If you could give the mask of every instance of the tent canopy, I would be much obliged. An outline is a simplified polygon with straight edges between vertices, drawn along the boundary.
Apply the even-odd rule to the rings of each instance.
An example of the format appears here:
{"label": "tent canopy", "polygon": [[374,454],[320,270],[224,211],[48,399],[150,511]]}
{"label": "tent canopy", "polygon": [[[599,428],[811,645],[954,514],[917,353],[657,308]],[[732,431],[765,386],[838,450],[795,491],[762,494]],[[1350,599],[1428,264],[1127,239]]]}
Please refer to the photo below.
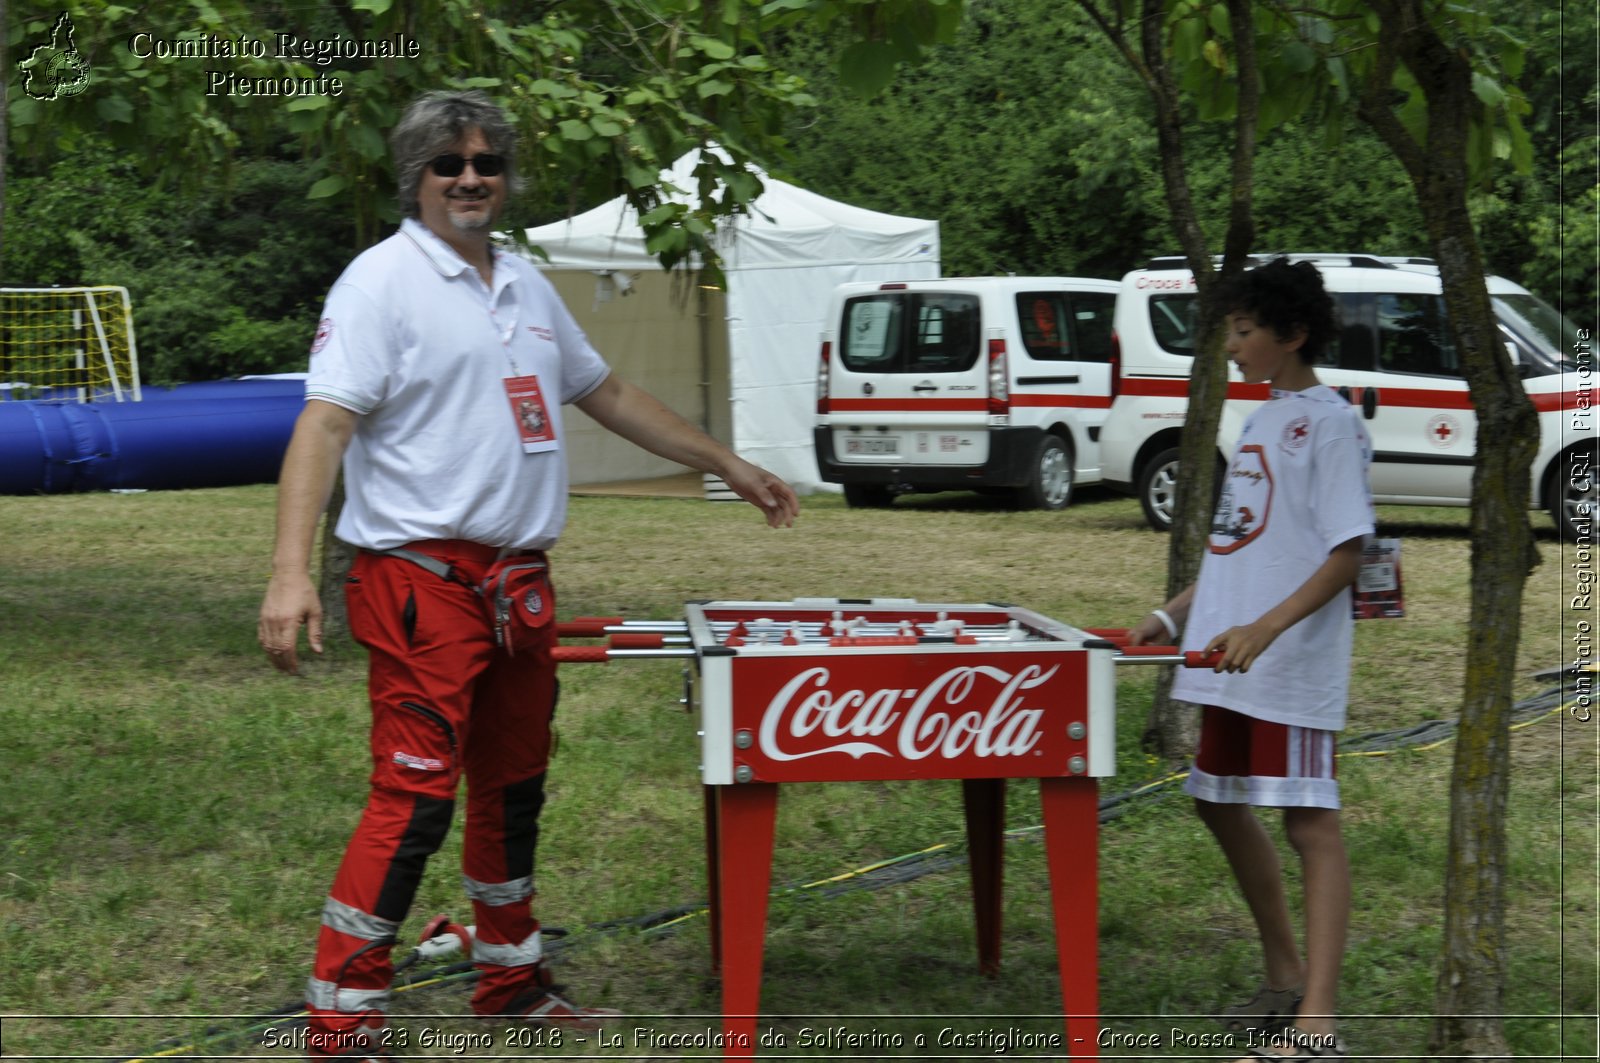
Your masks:
{"label": "tent canopy", "polygon": [[[730,444],[741,456],[767,468],[803,491],[820,487],[811,435],[818,342],[832,289],[846,281],[923,279],[939,276],[939,222],[884,214],[841,203],[761,174],[764,187],[748,215],[720,220],[717,242],[727,280],[724,320],[728,365],[728,394],[732,409]],[[646,276],[664,274],[657,259],[647,252],[637,212],[621,197],[572,218],[526,230],[526,238],[549,256],[534,262],[547,271],[637,271]],[[703,374],[705,367],[694,353],[703,343],[681,352],[663,351],[658,334],[647,351],[600,350],[627,377],[633,359],[678,355],[684,374]],[[696,153],[690,152],[662,174],[664,183],[692,190]],[[618,305],[597,300],[593,308],[571,307],[583,327]]]}

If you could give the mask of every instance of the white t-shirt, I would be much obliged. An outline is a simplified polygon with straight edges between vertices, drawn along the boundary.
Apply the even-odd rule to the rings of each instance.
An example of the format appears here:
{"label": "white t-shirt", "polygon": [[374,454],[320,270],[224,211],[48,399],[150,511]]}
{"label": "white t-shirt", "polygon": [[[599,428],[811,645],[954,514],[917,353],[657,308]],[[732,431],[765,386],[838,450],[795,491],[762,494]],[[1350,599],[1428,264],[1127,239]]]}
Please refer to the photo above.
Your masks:
{"label": "white t-shirt", "polygon": [[[544,549],[554,544],[566,521],[567,479],[560,406],[587,396],[610,372],[546,279],[524,259],[495,252],[492,291],[466,261],[415,219],[406,219],[399,232],[356,257],[330,291],[312,350],[306,394],[362,415],[344,460],[347,496],[335,533],[360,548],[387,549],[420,539],[455,538],[503,548]],[[536,375],[545,402],[543,432],[555,439],[555,447],[527,454],[505,380]]]}
{"label": "white t-shirt", "polygon": [[[1351,404],[1325,385],[1298,392],[1278,391],[1247,420],[1225,479],[1182,642],[1184,650],[1200,650],[1228,628],[1253,622],[1304,584],[1338,544],[1374,532],[1369,482],[1370,440]],[[1286,631],[1243,673],[1216,673],[1208,669],[1179,669],[1171,693],[1182,700],[1227,708],[1268,721],[1329,730],[1345,725],[1353,626],[1348,589]]]}

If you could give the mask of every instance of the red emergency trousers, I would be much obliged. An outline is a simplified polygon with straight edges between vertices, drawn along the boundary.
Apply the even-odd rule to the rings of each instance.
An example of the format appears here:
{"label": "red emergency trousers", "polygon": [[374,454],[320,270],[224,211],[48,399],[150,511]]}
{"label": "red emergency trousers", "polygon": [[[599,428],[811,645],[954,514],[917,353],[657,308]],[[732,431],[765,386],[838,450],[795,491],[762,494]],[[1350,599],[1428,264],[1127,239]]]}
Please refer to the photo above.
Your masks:
{"label": "red emergency trousers", "polygon": [[448,831],[460,777],[468,778],[463,871],[476,925],[473,957],[482,973],[472,1003],[478,1013],[495,1014],[527,985],[539,956],[538,925],[531,912],[534,859],[556,697],[554,598],[546,571],[525,571],[507,624],[510,647],[497,644],[494,600],[477,589],[485,578],[511,565],[542,564],[543,554],[522,554],[497,562],[498,550],[456,541],[432,540],[407,546],[451,565],[449,579],[402,558],[361,552],[345,588],[352,634],[369,652],[372,769],[368,804],[344,856],[325,907],[308,997],[312,1032],[379,1026],[392,972],[390,952],[426,865]]}

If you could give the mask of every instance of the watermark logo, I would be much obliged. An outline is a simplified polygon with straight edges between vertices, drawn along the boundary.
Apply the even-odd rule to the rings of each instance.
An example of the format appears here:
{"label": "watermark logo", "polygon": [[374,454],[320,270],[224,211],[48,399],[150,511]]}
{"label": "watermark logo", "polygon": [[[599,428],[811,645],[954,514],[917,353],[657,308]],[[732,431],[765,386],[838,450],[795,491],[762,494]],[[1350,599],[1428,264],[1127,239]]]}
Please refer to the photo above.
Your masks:
{"label": "watermark logo", "polygon": [[62,12],[52,29],[49,43],[35,46],[27,58],[18,62],[18,69],[24,73],[23,91],[36,100],[49,101],[78,95],[86,89],[90,80],[90,66],[75,47],[73,23],[68,12]]}

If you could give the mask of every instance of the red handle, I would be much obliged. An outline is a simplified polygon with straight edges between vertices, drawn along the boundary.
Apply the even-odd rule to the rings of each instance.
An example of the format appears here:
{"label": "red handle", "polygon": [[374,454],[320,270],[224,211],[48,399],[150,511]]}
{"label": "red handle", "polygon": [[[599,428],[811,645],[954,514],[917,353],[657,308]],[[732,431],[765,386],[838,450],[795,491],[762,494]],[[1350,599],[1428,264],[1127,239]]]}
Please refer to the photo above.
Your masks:
{"label": "red handle", "polygon": [[1085,633],[1119,644],[1119,645],[1127,640],[1130,634],[1130,629],[1124,628],[1086,628]]}
{"label": "red handle", "polygon": [[609,639],[609,647],[620,649],[656,649],[663,648],[665,644],[665,636],[661,634],[643,633],[617,633],[611,635]]}
{"label": "red handle", "polygon": [[1222,659],[1225,652],[1220,650],[1209,653],[1202,651],[1188,651],[1180,654],[1174,647],[1166,645],[1143,645],[1139,646],[1122,646],[1117,649],[1118,654],[1127,657],[1165,658],[1176,664],[1191,668],[1214,668]]}
{"label": "red handle", "polygon": [[556,623],[558,635],[569,637],[585,637],[592,638],[603,637],[606,633],[605,628],[622,625],[624,621],[622,617],[578,617]]}
{"label": "red handle", "polygon": [[610,659],[608,649],[602,646],[556,646],[552,652],[553,660],[558,663],[607,663]]}

